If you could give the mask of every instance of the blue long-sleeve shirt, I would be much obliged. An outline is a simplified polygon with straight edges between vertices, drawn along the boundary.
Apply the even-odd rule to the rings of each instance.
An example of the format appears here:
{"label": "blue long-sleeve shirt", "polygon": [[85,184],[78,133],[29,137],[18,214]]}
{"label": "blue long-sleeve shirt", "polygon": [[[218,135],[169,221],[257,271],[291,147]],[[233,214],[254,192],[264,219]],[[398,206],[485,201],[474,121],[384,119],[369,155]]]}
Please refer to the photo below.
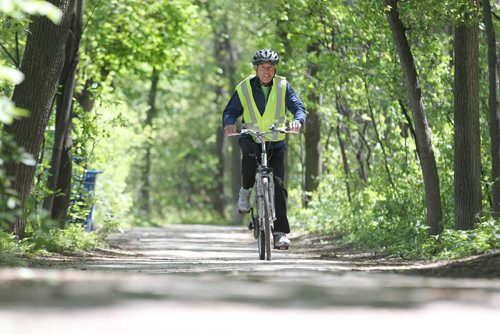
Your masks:
{"label": "blue long-sleeve shirt", "polygon": [[[299,97],[292,88],[288,81],[287,82],[285,100],[285,104],[288,111],[294,115],[294,121],[298,121],[303,125],[306,119],[306,110],[302,102]],[[237,92],[235,91],[224,110],[222,118],[223,126],[232,125],[236,123],[237,118],[243,115],[243,108]],[[264,113],[267,100],[260,83],[260,82],[256,76],[250,79],[250,84],[252,89],[252,93],[257,107],[261,115]],[[285,139],[282,141],[274,142],[270,143],[272,148],[277,148],[286,145]]]}

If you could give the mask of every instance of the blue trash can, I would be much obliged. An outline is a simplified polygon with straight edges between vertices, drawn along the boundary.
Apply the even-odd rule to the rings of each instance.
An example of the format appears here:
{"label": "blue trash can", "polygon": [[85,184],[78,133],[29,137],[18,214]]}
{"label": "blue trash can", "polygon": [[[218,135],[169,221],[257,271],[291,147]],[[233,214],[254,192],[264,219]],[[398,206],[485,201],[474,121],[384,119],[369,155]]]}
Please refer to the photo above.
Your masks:
{"label": "blue trash can", "polygon": [[[95,187],[97,174],[99,174],[102,172],[95,170],[86,170],[83,179],[83,189],[84,195],[80,197],[88,198],[94,196],[95,191]],[[90,210],[84,222],[83,223],[86,227],[86,231],[89,232],[93,230],[94,224],[94,217],[95,205],[96,204],[92,203]]]}

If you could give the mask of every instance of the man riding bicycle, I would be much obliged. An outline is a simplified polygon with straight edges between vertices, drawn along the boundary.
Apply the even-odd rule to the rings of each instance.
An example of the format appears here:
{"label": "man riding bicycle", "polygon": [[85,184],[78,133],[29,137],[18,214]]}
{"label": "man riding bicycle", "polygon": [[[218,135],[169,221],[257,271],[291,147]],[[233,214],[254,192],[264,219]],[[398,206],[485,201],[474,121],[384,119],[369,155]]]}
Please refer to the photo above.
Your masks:
{"label": "man riding bicycle", "polygon": [[[306,109],[298,96],[284,77],[276,76],[276,66],[279,61],[278,55],[270,49],[264,49],[256,52],[252,60],[256,75],[251,75],[240,83],[228,103],[223,113],[223,125],[226,136],[237,132],[235,123],[238,117],[242,116],[243,127],[266,132],[272,124],[278,128],[285,127],[286,109],[294,115],[294,120],[287,126],[290,131],[300,131],[306,119]],[[287,191],[284,186],[286,141],[284,134],[276,133],[267,139],[271,142],[267,143],[268,153],[268,166],[272,168],[274,177],[276,220],[274,224],[274,247],[280,249],[288,249],[291,241],[285,236],[290,230],[287,214]],[[250,195],[255,182],[255,175],[257,167],[257,160],[260,156],[261,147],[251,135],[242,135],[238,141],[242,152],[242,186],[239,193],[238,208],[240,213],[246,213],[250,211]]]}

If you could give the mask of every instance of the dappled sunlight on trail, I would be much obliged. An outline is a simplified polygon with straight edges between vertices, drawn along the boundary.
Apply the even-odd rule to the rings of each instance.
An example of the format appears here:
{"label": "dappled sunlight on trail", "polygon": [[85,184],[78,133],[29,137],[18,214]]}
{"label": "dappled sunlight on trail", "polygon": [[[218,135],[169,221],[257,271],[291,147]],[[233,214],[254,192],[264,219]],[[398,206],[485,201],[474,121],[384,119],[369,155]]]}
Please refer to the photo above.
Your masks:
{"label": "dappled sunlight on trail", "polygon": [[[461,279],[403,275],[381,270],[345,259],[325,259],[311,248],[300,246],[285,252],[274,251],[272,261],[258,261],[257,246],[251,232],[242,227],[231,227],[188,225],[175,225],[162,228],[141,228],[113,234],[109,239],[111,248],[82,256],[62,259],[55,257],[36,262],[37,268],[0,268],[0,333],[69,333],[61,329],[71,327],[71,333],[134,333],[146,330],[164,333],[234,333],[234,327],[241,326],[239,333],[255,332],[250,320],[258,318],[260,323],[270,327],[277,321],[286,324],[286,333],[303,333],[312,329],[327,328],[333,324],[336,331],[343,329],[353,332],[380,332],[395,333],[398,326],[407,326],[405,332],[415,333],[424,331],[433,322],[440,320],[436,328],[445,323],[447,331],[453,328],[454,333],[465,333],[473,318],[475,325],[491,324],[500,307],[500,279]],[[12,330],[23,317],[29,317],[37,326],[25,326],[20,330]],[[460,321],[461,313],[468,322]]]}

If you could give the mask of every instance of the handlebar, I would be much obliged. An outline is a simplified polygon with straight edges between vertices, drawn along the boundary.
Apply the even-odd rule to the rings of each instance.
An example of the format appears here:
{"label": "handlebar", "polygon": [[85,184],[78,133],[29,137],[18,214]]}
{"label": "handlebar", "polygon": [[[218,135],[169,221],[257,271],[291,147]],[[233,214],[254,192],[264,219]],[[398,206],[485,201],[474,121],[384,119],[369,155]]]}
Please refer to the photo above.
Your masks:
{"label": "handlebar", "polygon": [[248,134],[253,135],[259,138],[275,133],[282,133],[286,134],[291,133],[295,134],[299,132],[297,131],[291,131],[287,128],[289,127],[281,128],[277,128],[273,125],[272,124],[269,128],[270,131],[263,132],[257,131],[250,129],[244,128],[239,132],[238,132],[231,134],[227,135],[230,136],[239,136],[244,134]]}

